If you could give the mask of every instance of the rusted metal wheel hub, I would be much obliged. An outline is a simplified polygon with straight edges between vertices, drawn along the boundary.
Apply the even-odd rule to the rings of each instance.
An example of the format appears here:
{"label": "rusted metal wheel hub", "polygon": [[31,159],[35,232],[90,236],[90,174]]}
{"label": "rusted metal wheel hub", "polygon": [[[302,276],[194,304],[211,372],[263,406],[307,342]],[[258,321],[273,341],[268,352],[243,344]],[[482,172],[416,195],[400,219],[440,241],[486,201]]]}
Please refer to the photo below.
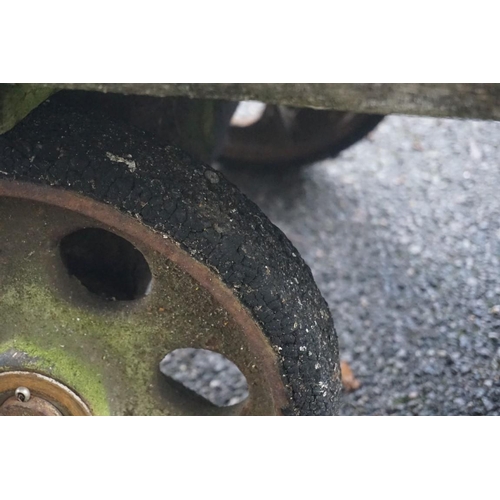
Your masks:
{"label": "rusted metal wheel hub", "polygon": [[37,373],[17,371],[0,373],[0,416],[61,416],[66,415],[81,416],[90,415],[90,411],[82,400],[66,386],[51,378]]}
{"label": "rusted metal wheel hub", "polygon": [[[111,207],[68,191],[16,182],[0,180],[0,345],[0,415],[107,415],[278,414],[284,403],[283,388],[273,350],[231,292],[209,271],[171,241]],[[183,347],[219,352],[237,366],[248,382],[248,400],[232,406],[218,407],[166,380],[158,368],[166,355]],[[24,401],[15,394],[20,387],[29,390],[31,397]]]}

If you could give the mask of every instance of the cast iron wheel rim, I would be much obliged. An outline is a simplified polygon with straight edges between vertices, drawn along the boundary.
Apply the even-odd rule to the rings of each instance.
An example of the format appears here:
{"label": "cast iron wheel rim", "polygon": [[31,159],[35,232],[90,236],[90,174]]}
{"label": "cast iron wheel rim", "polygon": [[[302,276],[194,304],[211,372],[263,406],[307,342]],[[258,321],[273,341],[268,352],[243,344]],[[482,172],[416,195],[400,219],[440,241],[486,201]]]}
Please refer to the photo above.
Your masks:
{"label": "cast iron wheel rim", "polygon": [[[83,396],[96,413],[103,414],[104,399],[117,399],[119,403],[110,409],[113,414],[216,414],[273,414],[285,403],[283,389],[270,347],[263,340],[256,326],[217,279],[182,250],[159,234],[150,232],[135,220],[117,213],[110,207],[73,193],[21,182],[0,181],[0,205],[2,214],[16,229],[22,240],[10,236],[3,245],[4,253],[13,255],[12,248],[18,251],[1,266],[4,282],[21,281],[20,269],[26,267],[26,260],[40,258],[29,270],[30,279],[27,286],[14,289],[29,307],[21,305],[23,333],[7,337],[5,330],[10,323],[12,332],[16,324],[10,319],[16,304],[7,299],[0,307],[4,330],[1,362],[13,368],[21,368],[16,361],[24,357],[22,367],[43,373],[64,381]],[[151,293],[136,300],[108,301],[91,293],[67,272],[58,250],[65,237],[90,228],[107,231],[127,240],[146,257],[154,279]],[[239,366],[254,393],[247,403],[234,408],[212,408],[194,395],[180,394],[164,384],[157,367],[165,355],[181,348],[193,348],[211,350],[222,354]],[[92,391],[59,367],[55,355],[50,354],[60,346],[60,351],[57,355],[88,378],[95,369],[99,376],[92,381]],[[127,351],[147,349],[147,360],[142,360],[140,352],[133,361],[123,347],[133,334],[138,338],[140,330],[144,340],[130,342]],[[65,329],[65,334],[39,339],[53,329]],[[47,318],[43,306],[62,319],[54,322]],[[224,313],[207,292],[208,288],[225,308]],[[136,364],[133,377],[126,377],[132,361]],[[95,334],[94,344],[81,338]],[[89,367],[84,362],[86,356],[94,360]],[[129,362],[123,371],[120,367],[124,358]],[[192,303],[178,314],[186,300]],[[113,344],[118,336],[122,349]],[[181,316],[188,315],[188,320],[175,321]],[[154,316],[154,325],[148,325],[150,316]],[[101,388],[100,398],[94,393]]]}
{"label": "cast iron wheel rim", "polygon": [[[262,213],[219,174],[206,166],[197,164],[175,148],[159,147],[138,131],[109,121],[106,117],[78,112],[54,99],[0,139],[0,189],[4,231],[10,223],[12,231],[3,241],[3,269],[14,269],[0,284],[0,308],[13,319],[0,325],[0,371],[30,369],[55,378],[78,394],[95,414],[336,414],[340,381],[337,341],[328,309],[314,283],[309,269],[283,234],[268,221]],[[58,245],[65,236],[88,227],[99,228],[122,237],[144,255],[153,275],[151,291],[132,301],[102,301],[69,277],[60,257]],[[173,389],[160,389],[158,364],[166,353],[185,346],[217,351],[235,363],[248,380],[250,396],[246,402],[227,408],[211,407],[193,397],[188,400]],[[30,270],[22,288],[13,286],[21,268]],[[48,334],[47,314],[56,320],[58,335]],[[166,290],[167,273],[172,281],[170,291]],[[15,231],[24,242],[14,241]],[[176,322],[176,311],[185,321]],[[14,260],[24,263],[15,270]],[[189,331],[187,316],[194,325]]]}
{"label": "cast iron wheel rim", "polygon": [[219,160],[223,165],[244,167],[261,166],[291,166],[309,163],[333,156],[361,139],[374,129],[384,116],[325,110],[319,110],[271,105],[267,105],[263,114],[255,123],[247,126],[229,126],[225,145]]}

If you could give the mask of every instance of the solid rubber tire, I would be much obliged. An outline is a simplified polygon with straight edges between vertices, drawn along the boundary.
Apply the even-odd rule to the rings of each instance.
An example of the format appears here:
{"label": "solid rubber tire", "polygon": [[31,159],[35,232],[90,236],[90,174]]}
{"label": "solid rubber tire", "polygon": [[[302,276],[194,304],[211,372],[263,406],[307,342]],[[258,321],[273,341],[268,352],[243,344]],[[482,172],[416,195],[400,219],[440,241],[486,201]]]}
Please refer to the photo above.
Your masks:
{"label": "solid rubber tire", "polygon": [[[100,112],[87,112],[59,102],[56,96],[43,104],[11,131],[0,137],[0,179],[13,179],[75,191],[139,218],[146,225],[169,236],[196,259],[215,271],[255,319],[278,355],[280,368],[287,394],[288,404],[282,411],[290,415],[332,415],[337,413],[341,381],[337,338],[329,309],[315,283],[310,270],[288,239],[258,208],[220,174],[206,165],[200,164],[177,148],[161,146],[145,133],[122,123],[114,122]],[[108,152],[126,158],[131,155],[137,167],[134,172],[124,163],[110,161]]]}

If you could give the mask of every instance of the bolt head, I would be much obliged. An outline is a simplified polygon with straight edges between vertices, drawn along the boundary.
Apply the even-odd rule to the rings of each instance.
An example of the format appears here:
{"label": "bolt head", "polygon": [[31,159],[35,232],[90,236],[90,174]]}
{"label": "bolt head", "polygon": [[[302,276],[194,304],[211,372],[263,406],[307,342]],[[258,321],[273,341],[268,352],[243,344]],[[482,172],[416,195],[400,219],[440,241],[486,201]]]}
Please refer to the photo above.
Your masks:
{"label": "bolt head", "polygon": [[18,387],[15,391],[15,397],[21,402],[27,402],[31,399],[31,394],[29,389],[25,387]]}

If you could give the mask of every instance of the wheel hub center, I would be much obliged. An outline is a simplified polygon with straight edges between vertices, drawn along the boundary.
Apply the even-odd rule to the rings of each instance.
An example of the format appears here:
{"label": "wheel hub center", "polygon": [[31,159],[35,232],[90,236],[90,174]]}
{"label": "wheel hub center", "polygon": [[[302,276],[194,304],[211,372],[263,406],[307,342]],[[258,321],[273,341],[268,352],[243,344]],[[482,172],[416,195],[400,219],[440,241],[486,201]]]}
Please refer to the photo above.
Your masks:
{"label": "wheel hub center", "polygon": [[54,405],[42,398],[36,397],[30,398],[30,401],[21,401],[15,397],[9,397],[0,407],[0,415],[5,416],[61,416],[61,413]]}
{"label": "wheel hub center", "polygon": [[80,397],[63,384],[47,376],[32,372],[12,371],[0,373],[0,416],[40,416],[87,415],[91,414],[87,406]]}

